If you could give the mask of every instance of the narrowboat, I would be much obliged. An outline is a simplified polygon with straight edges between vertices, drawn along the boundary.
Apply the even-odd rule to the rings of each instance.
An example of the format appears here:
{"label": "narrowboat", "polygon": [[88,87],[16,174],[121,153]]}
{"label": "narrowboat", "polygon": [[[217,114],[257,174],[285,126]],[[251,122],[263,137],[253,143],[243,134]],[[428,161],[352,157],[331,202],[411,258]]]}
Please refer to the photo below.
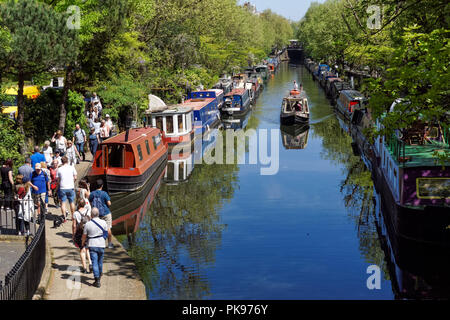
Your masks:
{"label": "narrowboat", "polygon": [[223,106],[224,100],[224,91],[221,89],[211,89],[191,92],[188,97],[188,99],[194,99],[211,98],[215,98],[216,100],[218,110],[219,109]]}
{"label": "narrowboat", "polygon": [[194,139],[194,119],[192,107],[188,107],[182,104],[177,105],[173,105],[165,106],[156,111],[147,110],[145,113],[145,124],[150,127],[157,128],[164,133],[164,138],[168,145],[169,151],[176,145],[191,145]]}
{"label": "narrowboat", "polygon": [[233,83],[231,79],[231,77],[224,76],[220,78],[219,78],[218,82],[212,87],[215,89],[219,89],[223,90],[223,93],[224,95],[231,91],[233,87]]}
{"label": "narrowboat", "polygon": [[292,126],[280,125],[280,130],[283,144],[284,148],[288,150],[293,149],[305,149],[308,141],[309,127],[308,125],[294,125]]}
{"label": "narrowboat", "polygon": [[353,113],[356,109],[364,109],[367,103],[367,99],[359,92],[355,90],[342,90],[338,99],[336,107],[338,111],[342,113],[347,120],[351,120]]}
{"label": "narrowboat", "polygon": [[[418,120],[408,129],[397,130],[390,136],[378,136],[373,146],[374,154],[373,164],[374,172],[382,186],[381,192],[390,204],[392,215],[390,216],[398,234],[406,238],[426,242],[450,245],[450,161],[439,162],[435,157],[436,153],[450,152],[450,126],[446,123],[435,122],[429,123]],[[397,100],[391,107],[390,112],[394,109],[396,104],[404,102]],[[375,123],[378,129],[383,128],[379,120]]]}
{"label": "narrowboat", "polygon": [[242,88],[234,89],[229,93],[225,96],[225,102],[223,108],[220,110],[224,113],[226,113],[229,115],[243,115],[249,111],[250,107],[250,97],[249,90]]}
{"label": "narrowboat", "polygon": [[166,171],[166,167],[163,163],[157,170],[150,180],[148,180],[141,190],[134,192],[111,194],[111,201],[112,225],[112,231],[114,235],[128,235],[133,234],[138,231],[140,225],[146,213],[149,209],[160,188],[162,180]]}
{"label": "narrowboat", "polygon": [[331,77],[326,80],[325,89],[325,91],[327,98],[331,98],[332,92],[332,87],[334,82],[342,82],[343,80],[337,77],[337,76],[335,77]]}
{"label": "narrowboat", "polygon": [[123,192],[133,192],[141,189],[146,183],[150,179],[157,173],[157,169],[162,165],[166,165],[168,154],[168,147],[159,129],[146,127],[144,128],[136,128],[130,129],[104,141],[100,144],[94,157],[92,166],[88,172],[87,177],[91,185],[95,187],[97,179],[102,179],[106,190],[110,193]]}
{"label": "narrowboat", "polygon": [[264,81],[268,79],[269,75],[269,70],[267,65],[259,65],[255,66],[255,68],[256,71],[261,77]]}
{"label": "narrowboat", "polygon": [[220,112],[218,106],[219,104],[216,95],[213,91],[198,91],[190,93],[189,98],[182,105],[186,107],[190,107],[193,111],[194,119],[194,127],[195,135],[199,134],[203,134],[213,127],[220,123]]}
{"label": "narrowboat", "polygon": [[296,90],[291,90],[288,96],[284,97],[281,108],[280,119],[280,123],[284,125],[299,124],[305,124],[309,122],[309,108],[307,98],[305,92]]}
{"label": "narrowboat", "polygon": [[313,78],[314,80],[318,80],[320,75],[323,73],[321,72],[326,72],[330,71],[330,67],[326,64],[319,64],[318,66],[313,73]]}
{"label": "narrowboat", "polygon": [[341,91],[346,90],[352,90],[352,86],[348,82],[344,81],[334,81],[330,86],[330,98],[332,105],[336,105],[338,99],[340,95]]}
{"label": "narrowboat", "polygon": [[245,84],[247,83],[248,78],[246,73],[239,73],[232,76],[233,85],[233,89],[236,89],[245,88]]}
{"label": "narrowboat", "polygon": [[327,80],[331,78],[336,78],[336,77],[335,73],[330,71],[325,71],[327,72],[322,72],[319,76],[319,83],[323,89],[324,88],[325,88]]}

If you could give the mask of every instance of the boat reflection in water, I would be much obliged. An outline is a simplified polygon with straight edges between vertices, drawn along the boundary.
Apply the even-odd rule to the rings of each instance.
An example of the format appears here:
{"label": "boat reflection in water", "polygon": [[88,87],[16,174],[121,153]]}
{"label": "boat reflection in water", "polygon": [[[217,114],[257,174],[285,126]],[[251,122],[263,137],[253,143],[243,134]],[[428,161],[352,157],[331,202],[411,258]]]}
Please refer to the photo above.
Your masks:
{"label": "boat reflection in water", "polygon": [[244,116],[238,117],[234,116],[223,116],[222,121],[224,129],[230,129],[234,130],[245,129],[248,123],[250,116],[251,113],[252,112],[248,113]]}
{"label": "boat reflection in water", "polygon": [[[341,154],[345,149],[350,152],[343,157],[349,165],[347,178],[341,183],[341,189],[349,215],[354,217],[357,226],[360,249],[369,263],[378,265],[382,270],[385,278],[390,280],[395,299],[437,299],[450,298],[450,259],[448,242],[426,242],[402,236],[396,229],[396,222],[393,218],[396,209],[391,198],[383,191],[388,188],[373,168],[371,161],[372,154],[365,144],[355,138],[351,139],[349,133],[353,133],[349,124],[345,119],[338,117],[339,126],[343,129],[340,133],[335,131],[335,135],[347,135],[346,144],[351,144],[352,148],[341,148]],[[356,215],[351,213],[356,211]]]}
{"label": "boat reflection in water", "polygon": [[308,140],[309,129],[309,125],[289,125],[291,126],[280,125],[281,136],[283,145],[285,149],[302,149],[306,148]]}
{"label": "boat reflection in water", "polygon": [[139,191],[127,193],[116,193],[111,196],[111,209],[113,221],[112,222],[112,233],[115,235],[121,235],[125,234],[128,235],[137,231],[145,213],[150,206],[161,185],[161,181],[166,171],[166,163],[158,167],[155,173]]}
{"label": "boat reflection in water", "polygon": [[164,182],[167,184],[176,184],[186,182],[189,178],[194,168],[193,145],[187,146],[176,146],[169,152],[167,165],[167,169],[164,176]]}
{"label": "boat reflection in water", "polygon": [[393,291],[396,299],[435,299],[450,298],[450,256],[447,248],[443,245],[431,244],[408,239],[396,233],[394,226],[390,222],[389,218],[392,214],[389,204],[375,188],[377,227],[378,234],[381,246],[384,251]]}

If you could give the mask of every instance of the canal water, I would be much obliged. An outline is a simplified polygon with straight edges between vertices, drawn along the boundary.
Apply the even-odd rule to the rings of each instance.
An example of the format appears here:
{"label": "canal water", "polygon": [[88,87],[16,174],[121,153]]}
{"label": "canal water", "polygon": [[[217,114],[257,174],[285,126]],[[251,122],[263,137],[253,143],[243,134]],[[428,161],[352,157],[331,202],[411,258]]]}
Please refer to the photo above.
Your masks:
{"label": "canal water", "polygon": [[[419,291],[431,290],[428,283],[424,284],[419,271],[415,274],[398,265],[389,237],[380,209],[380,199],[374,190],[371,174],[359,156],[355,155],[349,134],[344,130],[319,84],[313,81],[309,72],[302,66],[295,66],[284,63],[268,82],[250,113],[232,124],[234,129],[254,130],[258,134],[261,129],[277,130],[279,161],[279,171],[273,175],[261,175],[261,171],[267,164],[198,164],[192,166],[180,162],[167,169],[167,176],[150,206],[144,212],[137,231],[117,236],[128,250],[135,262],[146,287],[148,299],[389,299],[413,296]],[[307,95],[311,112],[311,124],[307,130],[299,128],[280,128],[279,116],[282,97],[293,87],[293,79],[302,84]],[[176,166],[178,175],[184,170],[188,176],[185,182],[175,183],[171,180]],[[249,148],[238,151],[238,156],[248,158]],[[217,137],[224,136],[225,130],[217,130]]]}

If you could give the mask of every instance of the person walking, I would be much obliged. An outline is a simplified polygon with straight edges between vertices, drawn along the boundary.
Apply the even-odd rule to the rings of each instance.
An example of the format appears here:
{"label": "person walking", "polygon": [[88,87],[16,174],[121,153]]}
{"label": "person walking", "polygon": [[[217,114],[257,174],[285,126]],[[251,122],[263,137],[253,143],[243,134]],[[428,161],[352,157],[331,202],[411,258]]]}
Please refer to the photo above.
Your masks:
{"label": "person walking", "polygon": [[25,164],[18,168],[18,173],[23,176],[23,181],[24,183],[28,181],[29,181],[31,175],[34,170],[33,169],[31,163],[31,158],[27,157],[25,160]]}
{"label": "person walking", "polygon": [[41,161],[41,166],[42,170],[47,176],[50,181],[49,185],[48,183],[49,188],[46,193],[45,198],[45,210],[48,211],[48,201],[49,196],[51,193],[51,178],[50,171],[47,167],[47,163],[43,161],[42,163]]}
{"label": "person walking", "polygon": [[7,209],[13,209],[13,199],[14,201],[13,192],[14,181],[13,178],[13,162],[11,159],[7,159],[1,168],[1,190],[3,191],[3,195],[4,195],[1,207]]}
{"label": "person walking", "polygon": [[[82,272],[86,274],[92,272],[92,262],[90,256],[86,247],[82,243],[82,237],[85,224],[90,221],[91,217],[90,212],[86,208],[84,200],[80,199],[77,206],[77,210],[74,213],[74,217],[72,225],[72,239],[75,245],[80,251],[80,257],[82,265]],[[89,272],[88,272],[86,264],[86,254],[88,259],[89,265]]]}
{"label": "person walking", "polygon": [[35,169],[35,165],[36,163],[40,163],[44,161],[45,162],[46,160],[45,156],[41,153],[40,152],[40,148],[39,146],[35,146],[34,148],[34,152],[32,156],[31,157],[31,163],[32,169]]}
{"label": "person walking", "polygon": [[78,197],[77,198],[84,201],[85,202],[85,206],[84,207],[88,212],[89,216],[92,208],[89,201],[90,191],[90,185],[86,180],[82,179],[79,183],[78,185],[77,194]]}
{"label": "person walking", "polygon": [[109,126],[107,125],[105,120],[102,120],[100,126],[100,136],[101,142],[109,138],[110,132]]}
{"label": "person walking", "polygon": [[66,155],[69,161],[69,164],[74,167],[78,162],[79,157],[80,159],[80,155],[78,152],[77,148],[74,146],[72,141],[68,141],[67,144]]}
{"label": "person walking", "polygon": [[51,179],[50,186],[51,194],[53,195],[54,203],[55,207],[58,208],[60,207],[58,196],[59,187],[57,175],[57,171],[59,166],[59,163],[57,159],[54,159],[49,169],[50,175],[50,181]]}
{"label": "person walking", "polygon": [[92,129],[90,128],[94,128],[95,119],[93,114],[91,112],[88,117],[89,128]]}
{"label": "person walking", "polygon": [[82,155],[83,161],[85,161],[85,157],[84,146],[86,142],[86,134],[84,130],[82,129],[81,128],[79,124],[77,122],[76,127],[76,128],[73,133],[73,141],[75,144],[78,153]]}
{"label": "person walking", "polygon": [[298,91],[298,86],[295,80],[294,81],[294,90]]}
{"label": "person walking", "polygon": [[108,238],[108,248],[114,248],[112,241],[111,231],[110,230],[112,226],[112,215],[110,209],[109,209],[111,205],[111,201],[110,197],[107,192],[103,190],[103,180],[99,179],[96,183],[97,183],[96,190],[90,193],[89,198],[92,208],[97,208],[99,212],[99,217],[106,222],[109,233]]}
{"label": "person walking", "polygon": [[111,119],[109,114],[106,114],[105,119],[106,117],[106,124],[109,128],[109,137],[112,137],[113,135],[113,130],[115,130],[114,124],[113,123]]}
{"label": "person walking", "polygon": [[99,218],[99,211],[97,208],[93,208],[91,212],[91,220],[85,224],[82,237],[82,246],[85,247],[87,241],[87,245],[89,249],[89,252],[92,263],[92,268],[94,275],[95,282],[94,280],[93,286],[100,288],[100,281],[103,271],[103,261],[105,246],[105,232],[110,236],[110,230],[106,231],[107,228],[106,221]]}
{"label": "person walking", "polygon": [[48,140],[44,142],[44,146],[42,152],[43,150],[43,154],[46,160],[47,166],[51,166],[51,165],[53,158],[53,150],[51,146],[50,145],[50,140],[49,142]]}
{"label": "person walking", "polygon": [[52,143],[55,143],[55,150],[59,150],[61,156],[64,156],[66,151],[67,140],[63,135],[61,130],[59,130],[55,132],[51,140]]}
{"label": "person walking", "polygon": [[65,155],[62,158],[62,165],[58,169],[57,174],[59,189],[59,193],[58,195],[61,202],[61,212],[67,219],[68,215],[68,210],[66,210],[66,201],[70,202],[69,203],[72,219],[75,208],[75,190],[74,192],[75,185],[75,181],[77,178],[77,172],[74,166],[70,166],[68,163],[68,159]]}
{"label": "person walking", "polygon": [[98,135],[98,134],[95,133],[95,128],[91,128],[90,130],[89,141],[89,145],[90,151],[92,155],[92,161],[94,160],[95,154],[99,144],[100,144],[100,139]]}
{"label": "person walking", "polygon": [[15,183],[16,181],[15,188],[16,198],[18,203],[17,207],[16,224],[18,235],[30,235],[30,225],[31,217],[33,216],[34,208],[33,200],[31,190],[32,189],[30,181],[24,182],[23,178],[20,174],[16,176]]}
{"label": "person walking", "polygon": [[45,208],[45,196],[48,190],[50,190],[50,185],[48,176],[43,172],[40,163],[36,163],[35,169],[31,175],[30,180],[30,184],[32,188],[32,193],[35,205],[37,208],[37,221],[40,221],[41,206]]}
{"label": "person walking", "polygon": [[56,160],[58,164],[58,167],[62,165],[62,159],[60,153],[60,151],[59,150],[55,150],[52,163]]}

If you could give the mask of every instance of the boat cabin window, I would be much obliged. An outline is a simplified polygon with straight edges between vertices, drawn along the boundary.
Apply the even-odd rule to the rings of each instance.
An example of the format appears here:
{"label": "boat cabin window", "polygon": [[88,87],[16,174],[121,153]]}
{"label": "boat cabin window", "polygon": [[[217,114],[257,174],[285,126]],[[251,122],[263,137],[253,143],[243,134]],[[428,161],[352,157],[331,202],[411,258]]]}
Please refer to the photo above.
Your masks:
{"label": "boat cabin window", "polygon": [[166,119],[166,131],[169,135],[170,134],[174,133],[174,127],[173,120],[173,116],[167,116]]}
{"label": "boat cabin window", "polygon": [[191,131],[192,127],[192,113],[188,113],[187,115],[186,113],[186,127],[187,131]]}
{"label": "boat cabin window", "polygon": [[150,148],[148,140],[145,140],[146,150],[147,150],[147,154],[150,155]]}
{"label": "boat cabin window", "polygon": [[125,151],[124,145],[116,144],[111,144],[113,145],[108,145],[108,167],[121,168],[125,167],[124,166],[125,160],[125,156],[124,149]]}
{"label": "boat cabin window", "polygon": [[184,115],[180,114],[177,118],[178,118],[178,132],[182,132],[183,130],[183,119]]}
{"label": "boat cabin window", "polygon": [[143,160],[142,150],[140,145],[141,144],[137,145],[137,149],[140,162],[141,161]]}
{"label": "boat cabin window", "polygon": [[154,146],[155,151],[156,150],[158,146],[159,146],[161,142],[161,138],[160,135],[157,135],[152,137]]}
{"label": "boat cabin window", "polygon": [[158,116],[157,118],[156,116],[156,127],[162,131],[163,129],[163,118],[162,116]]}

